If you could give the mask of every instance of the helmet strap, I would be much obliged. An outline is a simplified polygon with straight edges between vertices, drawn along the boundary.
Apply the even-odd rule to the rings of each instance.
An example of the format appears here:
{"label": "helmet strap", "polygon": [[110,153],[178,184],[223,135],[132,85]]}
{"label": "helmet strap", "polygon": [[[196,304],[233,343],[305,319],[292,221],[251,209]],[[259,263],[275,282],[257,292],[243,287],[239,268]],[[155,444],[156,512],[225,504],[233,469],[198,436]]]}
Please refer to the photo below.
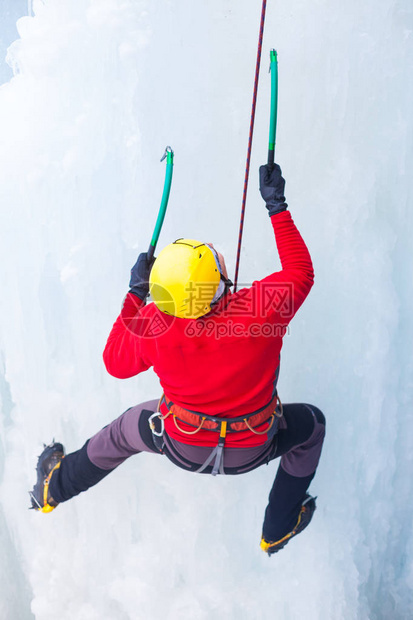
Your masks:
{"label": "helmet strap", "polygon": [[217,304],[229,291],[231,286],[233,286],[233,282],[229,279],[224,277],[223,274],[219,274],[221,275],[220,283],[218,287],[217,291],[212,301],[211,302],[211,308]]}

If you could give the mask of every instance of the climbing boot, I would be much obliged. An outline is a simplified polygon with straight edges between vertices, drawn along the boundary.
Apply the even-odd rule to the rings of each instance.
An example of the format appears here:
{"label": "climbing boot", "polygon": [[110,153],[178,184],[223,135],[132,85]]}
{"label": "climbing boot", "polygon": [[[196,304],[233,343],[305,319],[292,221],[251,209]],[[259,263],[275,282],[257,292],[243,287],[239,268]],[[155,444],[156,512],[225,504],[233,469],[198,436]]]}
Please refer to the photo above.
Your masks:
{"label": "climbing boot", "polygon": [[49,495],[49,486],[50,480],[53,474],[60,466],[61,462],[65,455],[63,444],[53,442],[48,446],[44,445],[44,449],[38,459],[36,470],[37,472],[37,481],[32,491],[29,492],[31,500],[31,508],[46,513],[51,512],[59,504]]}
{"label": "climbing boot", "polygon": [[292,538],[303,531],[309,524],[316,508],[316,498],[306,494],[305,498],[300,511],[297,522],[293,530],[277,541],[267,541],[263,536],[260,545],[262,550],[266,552],[270,556],[285,547]]}

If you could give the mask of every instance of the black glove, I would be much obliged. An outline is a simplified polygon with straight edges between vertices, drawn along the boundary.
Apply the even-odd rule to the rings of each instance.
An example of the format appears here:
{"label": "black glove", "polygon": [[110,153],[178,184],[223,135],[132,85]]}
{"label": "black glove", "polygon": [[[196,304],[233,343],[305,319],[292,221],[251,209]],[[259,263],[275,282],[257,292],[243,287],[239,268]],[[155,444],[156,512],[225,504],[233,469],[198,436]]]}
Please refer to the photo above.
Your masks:
{"label": "black glove", "polygon": [[285,200],[284,192],[285,186],[285,181],[281,175],[281,170],[279,165],[275,164],[273,165],[267,164],[260,167],[259,171],[260,181],[260,192],[262,197],[266,203],[266,208],[268,209],[270,217],[275,214],[286,210],[288,206]]}
{"label": "black glove", "polygon": [[134,294],[142,300],[146,298],[149,292],[149,278],[151,269],[156,258],[152,258],[149,262],[147,253],[141,253],[139,256],[137,261],[131,270],[131,276],[129,284],[130,288],[129,292]]}

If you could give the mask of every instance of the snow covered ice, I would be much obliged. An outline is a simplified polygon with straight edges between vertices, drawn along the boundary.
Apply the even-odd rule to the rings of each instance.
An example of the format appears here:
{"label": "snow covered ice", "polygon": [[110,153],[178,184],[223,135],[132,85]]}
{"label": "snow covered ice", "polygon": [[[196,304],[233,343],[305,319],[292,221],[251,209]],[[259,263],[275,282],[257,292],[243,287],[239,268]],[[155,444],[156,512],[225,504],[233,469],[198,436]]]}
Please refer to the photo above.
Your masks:
{"label": "snow covered ice", "polygon": [[[167,143],[175,148],[175,178],[159,246],[184,236],[214,241],[233,273],[245,161],[261,1],[240,0],[157,0],[37,0],[22,4],[17,38],[6,54],[15,76],[0,87],[0,389],[1,407],[0,480],[0,619],[73,620],[216,620],[296,620],[406,620],[413,617],[412,457],[413,453],[412,196],[413,7],[410,0],[286,1],[268,2],[240,281],[247,283],[272,271],[275,249],[267,215],[258,192],[258,166],[266,160],[270,85],[267,55],[273,46],[279,53],[279,114],[276,157],[285,174],[287,202],[313,257],[317,282],[285,338],[279,387],[282,400],[314,402],[327,414],[327,437],[318,473],[310,489],[319,499],[312,526],[270,561],[259,548],[263,511],[278,463],[235,478],[193,476],[150,454],[134,457],[94,488],[46,516],[27,509],[37,455],[54,436],[71,452],[130,405],[159,396],[158,378],[149,372],[123,382],[107,375],[100,354],[120,307],[137,254],[148,247],[161,195],[165,165],[158,162]],[[2,12],[19,3],[2,2]]]}

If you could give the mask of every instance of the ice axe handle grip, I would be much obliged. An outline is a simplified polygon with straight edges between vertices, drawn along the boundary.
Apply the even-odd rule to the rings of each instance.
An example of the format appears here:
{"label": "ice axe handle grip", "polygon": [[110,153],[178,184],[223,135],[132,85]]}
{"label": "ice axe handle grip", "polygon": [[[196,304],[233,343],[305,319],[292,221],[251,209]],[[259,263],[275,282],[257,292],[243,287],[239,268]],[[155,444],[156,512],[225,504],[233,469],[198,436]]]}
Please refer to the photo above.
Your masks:
{"label": "ice axe handle grip", "polygon": [[149,264],[153,258],[155,250],[155,245],[154,247],[151,243],[149,247],[147,254],[148,262]]}

